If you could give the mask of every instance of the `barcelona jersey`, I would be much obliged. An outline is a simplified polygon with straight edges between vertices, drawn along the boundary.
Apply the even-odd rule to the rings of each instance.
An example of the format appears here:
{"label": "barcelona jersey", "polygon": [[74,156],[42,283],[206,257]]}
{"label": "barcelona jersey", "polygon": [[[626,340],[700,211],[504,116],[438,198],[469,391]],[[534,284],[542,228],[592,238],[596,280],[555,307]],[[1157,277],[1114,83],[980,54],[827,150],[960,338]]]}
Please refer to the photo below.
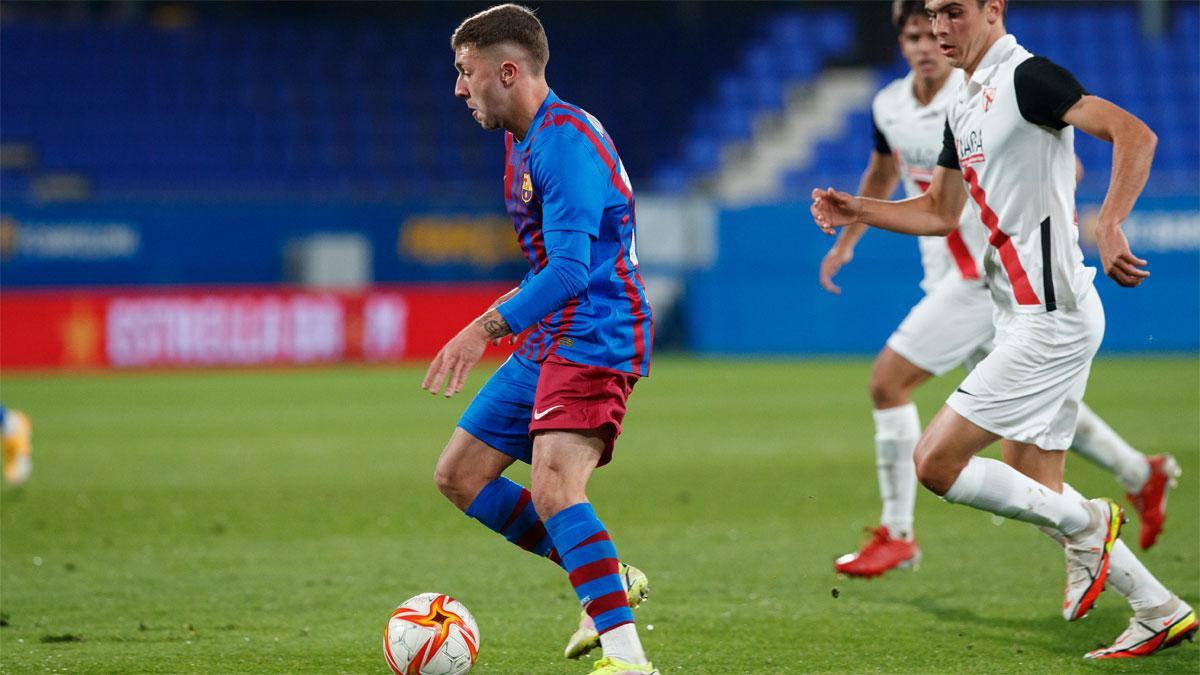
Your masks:
{"label": "barcelona jersey", "polygon": [[552,353],[576,363],[608,368],[641,376],[648,376],[653,334],[651,310],[638,269],[634,193],[614,144],[598,120],[580,108],[562,101],[551,90],[537,113],[524,139],[517,141],[510,132],[505,132],[506,166],[504,177],[505,200],[522,250],[531,268],[521,285],[529,282],[548,262],[542,233],[563,230],[582,232],[589,236],[591,247],[587,287],[562,308],[546,316],[526,335],[516,353],[539,364]]}

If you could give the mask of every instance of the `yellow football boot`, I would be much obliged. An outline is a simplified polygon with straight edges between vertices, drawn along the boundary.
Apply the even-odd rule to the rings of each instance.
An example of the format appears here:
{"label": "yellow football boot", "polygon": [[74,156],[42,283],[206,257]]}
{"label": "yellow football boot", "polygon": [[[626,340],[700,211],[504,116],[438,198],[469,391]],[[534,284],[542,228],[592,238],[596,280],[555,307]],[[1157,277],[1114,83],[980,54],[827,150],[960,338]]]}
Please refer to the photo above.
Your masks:
{"label": "yellow football boot", "polygon": [[605,657],[594,663],[591,675],[659,675],[659,671],[654,667],[652,663],[648,663],[639,665],[631,664],[609,657]]}

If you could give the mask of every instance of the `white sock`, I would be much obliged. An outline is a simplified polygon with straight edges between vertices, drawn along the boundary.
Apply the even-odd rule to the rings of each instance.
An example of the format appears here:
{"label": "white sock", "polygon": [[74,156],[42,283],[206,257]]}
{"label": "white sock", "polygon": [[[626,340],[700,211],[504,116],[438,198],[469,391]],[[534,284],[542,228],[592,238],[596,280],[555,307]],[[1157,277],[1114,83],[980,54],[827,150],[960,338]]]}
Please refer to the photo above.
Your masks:
{"label": "white sock", "polygon": [[[1159,607],[1169,601],[1172,596],[1171,592],[1156,579],[1139,560],[1123,541],[1119,539],[1114,543],[1110,556],[1110,570],[1108,581],[1120,594],[1126,598],[1135,612]],[[1064,482],[1063,495],[1082,502],[1087,500],[1071,486]]]}
{"label": "white sock", "polygon": [[1090,525],[1090,515],[1083,503],[1076,498],[1066,497],[1037,482],[1001,461],[973,456],[944,497],[946,501],[964,504],[1002,516],[1042,526],[1050,526],[1068,536],[1078,533]]}
{"label": "white sock", "polygon": [[611,629],[599,636],[604,656],[612,657],[630,664],[638,665],[648,663],[645,655],[636,629],[636,625],[632,623],[627,623]]}
{"label": "white sock", "polygon": [[913,455],[913,451],[921,433],[920,421],[915,403],[881,410],[874,410],[877,476],[882,504],[881,523],[886,527],[893,538],[912,539],[913,517],[917,483]]}
{"label": "white sock", "polygon": [[1113,473],[1126,492],[1135,493],[1141,490],[1150,476],[1150,468],[1147,458],[1131,446],[1087,406],[1081,402],[1080,404],[1075,436],[1071,449]]}

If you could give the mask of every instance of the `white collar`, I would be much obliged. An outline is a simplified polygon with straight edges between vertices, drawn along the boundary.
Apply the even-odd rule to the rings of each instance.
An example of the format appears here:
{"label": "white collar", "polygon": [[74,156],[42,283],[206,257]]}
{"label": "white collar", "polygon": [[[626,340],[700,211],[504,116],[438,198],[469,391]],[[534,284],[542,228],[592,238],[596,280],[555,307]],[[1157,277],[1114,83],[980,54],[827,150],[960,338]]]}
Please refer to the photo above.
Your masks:
{"label": "white collar", "polygon": [[1007,59],[1010,53],[1018,46],[1015,37],[1011,34],[1005,34],[994,43],[984,55],[972,76],[970,81],[982,85],[988,79],[995,67]]}

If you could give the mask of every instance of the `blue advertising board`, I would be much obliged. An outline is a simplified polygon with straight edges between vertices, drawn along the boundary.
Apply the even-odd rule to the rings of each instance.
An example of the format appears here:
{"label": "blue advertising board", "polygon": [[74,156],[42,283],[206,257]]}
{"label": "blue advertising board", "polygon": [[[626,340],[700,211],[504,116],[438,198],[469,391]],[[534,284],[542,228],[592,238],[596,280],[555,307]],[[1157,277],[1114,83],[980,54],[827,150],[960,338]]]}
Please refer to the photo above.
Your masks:
{"label": "blue advertising board", "polygon": [[428,203],[370,204],[110,202],[43,205],[6,201],[0,211],[0,284],[6,287],[121,285],[250,284],[286,282],[286,253],[290,244],[316,234],[354,234],[366,238],[370,248],[373,282],[519,280],[528,268],[513,238],[511,222],[498,204]]}
{"label": "blue advertising board", "polygon": [[[699,353],[760,355],[876,353],[921,294],[918,284],[921,274],[917,244],[912,237],[872,229],[858,245],[853,261],[836,277],[843,293],[835,297],[818,286],[818,265],[833,242],[813,225],[806,201],[723,209],[718,217],[718,254],[713,266],[690,275],[683,312],[690,347]],[[1200,209],[1195,198],[1143,200],[1124,227],[1134,252],[1149,260],[1152,277],[1138,289],[1121,288],[1099,272],[1095,282],[1106,308],[1107,327],[1103,351],[1171,351],[1194,352],[1200,349]],[[1100,266],[1087,233],[1099,205],[1080,204],[1086,265]]]}

